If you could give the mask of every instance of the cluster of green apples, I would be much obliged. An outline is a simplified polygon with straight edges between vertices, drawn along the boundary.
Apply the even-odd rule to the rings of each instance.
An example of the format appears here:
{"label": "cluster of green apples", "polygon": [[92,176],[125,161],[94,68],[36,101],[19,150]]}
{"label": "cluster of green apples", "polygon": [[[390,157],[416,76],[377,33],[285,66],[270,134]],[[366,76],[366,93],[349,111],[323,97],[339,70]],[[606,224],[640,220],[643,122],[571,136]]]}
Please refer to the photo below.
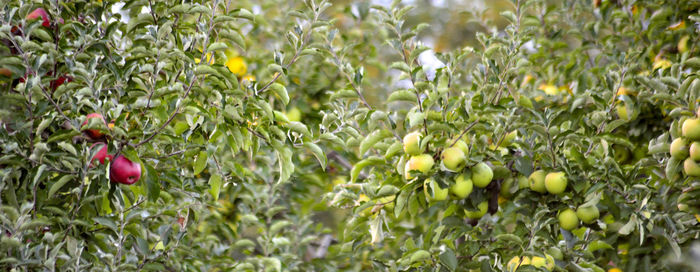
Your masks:
{"label": "cluster of green apples", "polygon": [[[465,141],[460,139],[450,146],[445,147],[440,154],[440,162],[443,169],[450,172],[458,173],[454,179],[454,183],[447,188],[443,188],[432,178],[426,178],[423,182],[425,195],[428,202],[434,202],[446,200],[450,197],[454,199],[465,199],[471,194],[475,187],[480,188],[484,188],[488,186],[493,179],[494,175],[493,171],[489,165],[482,161],[467,169],[467,154],[469,154],[469,148]],[[410,157],[405,165],[404,177],[408,180],[416,178],[410,174],[413,171],[418,171],[424,174],[428,174],[435,165],[435,161],[432,155],[423,152],[421,148],[421,142],[423,135],[419,132],[411,132],[404,137],[403,142],[404,151]],[[487,211],[488,203],[485,200],[477,205],[478,210],[472,211],[465,209],[465,213],[468,218],[475,219],[481,218]]]}
{"label": "cluster of green apples", "polygon": [[683,175],[690,177],[700,177],[700,166],[698,163],[700,159],[700,109],[699,109],[695,118],[688,118],[682,122],[681,132],[681,136],[674,139],[670,146],[671,161],[668,163],[676,163],[682,161],[683,163]]}
{"label": "cluster of green apples", "polygon": [[[543,170],[537,170],[532,173],[527,180],[531,190],[540,193],[548,193],[556,195],[559,195],[565,192],[568,184],[567,178],[565,172],[552,172],[548,173]],[[568,208],[560,211],[558,215],[558,219],[560,227],[568,231],[578,228],[580,221],[586,224],[593,223],[600,215],[598,208],[593,204],[583,204],[575,210]]]}

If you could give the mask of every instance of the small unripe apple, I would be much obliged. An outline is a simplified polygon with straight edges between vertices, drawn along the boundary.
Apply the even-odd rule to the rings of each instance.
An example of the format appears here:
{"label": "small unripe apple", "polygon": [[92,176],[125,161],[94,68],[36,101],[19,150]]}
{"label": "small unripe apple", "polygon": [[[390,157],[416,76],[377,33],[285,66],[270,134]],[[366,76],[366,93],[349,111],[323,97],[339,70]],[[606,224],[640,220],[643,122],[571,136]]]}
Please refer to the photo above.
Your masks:
{"label": "small unripe apple", "polygon": [[689,119],[685,120],[682,126],[682,133],[683,137],[685,137],[693,141],[697,141],[700,140],[700,119],[696,118],[692,118],[694,119]]}
{"label": "small unripe apple", "polygon": [[529,182],[527,177],[520,175],[518,177],[518,189],[530,188],[529,187]]}
{"label": "small unripe apple", "polygon": [[630,156],[630,152],[629,151],[625,146],[619,145],[613,145],[613,153],[615,160],[619,163],[623,163],[628,160]]}
{"label": "small unripe apple", "polygon": [[459,175],[458,175],[455,180],[455,184],[450,187],[450,192],[459,198],[462,199],[466,198],[473,190],[473,183],[471,179],[467,174],[463,173]]}
{"label": "small unripe apple", "polygon": [[464,210],[467,217],[471,219],[478,219],[482,217],[486,214],[488,207],[488,203],[487,201],[483,201],[477,205],[478,210],[476,211]]}
{"label": "small unripe apple", "polygon": [[594,222],[598,217],[599,219],[599,212],[598,208],[594,205],[593,206],[581,207],[577,208],[576,213],[577,216],[583,223],[588,224]]}
{"label": "small unripe apple", "polygon": [[139,179],[141,175],[141,168],[140,164],[132,162],[124,156],[120,155],[111,163],[110,174],[110,181],[117,183],[129,185],[136,183]]}
{"label": "small unripe apple", "polygon": [[546,175],[545,180],[545,187],[548,192],[552,194],[560,194],[564,192],[567,186],[567,180],[566,176],[564,172],[554,172]]}
{"label": "small unripe apple", "polygon": [[466,157],[469,153],[469,148],[466,142],[465,142],[462,138],[455,143],[453,147],[456,147],[462,150]]}
{"label": "small unripe apple", "polygon": [[287,116],[288,120],[293,121],[300,122],[302,118],[302,114],[298,107],[293,107],[287,112],[286,113],[286,118]]}
{"label": "small unripe apple", "polygon": [[542,170],[537,170],[530,175],[528,179],[529,181],[530,189],[536,192],[542,193],[546,193],[547,191],[545,186],[545,182],[546,172]]}
{"label": "small unripe apple", "polygon": [[700,165],[691,158],[687,158],[684,162],[684,167],[683,169],[686,176],[699,177],[700,177]]}
{"label": "small unripe apple", "polygon": [[700,141],[695,141],[690,145],[689,152],[690,158],[691,158],[696,161],[700,161]]}
{"label": "small unripe apple", "polygon": [[672,141],[672,142],[670,146],[670,152],[671,156],[680,160],[685,159],[689,154],[688,150],[689,150],[688,146],[685,140],[684,139],[679,137]]}
{"label": "small unripe apple", "polygon": [[424,191],[426,198],[429,202],[440,201],[446,200],[448,195],[448,188],[441,188],[437,182],[433,178],[429,178],[424,181]]}
{"label": "small unripe apple", "polygon": [[108,154],[108,148],[106,144],[102,143],[96,143],[91,146],[91,150],[94,148],[100,148],[100,149],[95,155],[92,159],[91,162],[90,167],[94,167],[95,165],[94,161],[95,163],[96,159],[100,164],[105,164],[106,159],[111,161],[113,159],[112,155]]}
{"label": "small unripe apple", "polygon": [[456,147],[450,147],[445,149],[444,149],[441,155],[441,159],[443,164],[448,170],[455,171],[459,171],[465,166],[466,162],[466,156],[460,148]]}
{"label": "small unripe apple", "polygon": [[406,154],[413,155],[417,155],[423,153],[420,149],[420,142],[422,137],[421,133],[417,132],[413,132],[408,134],[403,138],[403,140],[404,150]]}
{"label": "small unripe apple", "polygon": [[570,231],[578,227],[579,223],[579,220],[575,212],[571,209],[568,209],[561,211],[558,216],[558,219],[560,227],[565,230]]}
{"label": "small unripe apple", "polygon": [[410,179],[414,178],[410,175],[410,170],[417,170],[425,174],[427,174],[434,165],[434,161],[431,155],[425,154],[420,155],[412,156],[406,164],[405,167],[405,173],[406,179]]}
{"label": "small unripe apple", "polygon": [[40,18],[43,20],[42,25],[45,27],[50,27],[50,22],[48,13],[42,8],[37,8],[26,16],[26,19],[31,20],[35,19]]}
{"label": "small unripe apple", "polygon": [[502,147],[510,146],[517,136],[518,135],[518,131],[516,130],[514,130],[506,134],[500,145]]}
{"label": "small unripe apple", "polygon": [[500,191],[500,195],[506,198],[508,198],[512,196],[512,194],[510,190],[515,180],[511,177],[507,177],[503,182],[501,185]]}
{"label": "small unripe apple", "polygon": [[[85,132],[91,139],[96,140],[100,139],[104,134],[98,129],[86,129]],[[101,114],[97,113],[92,113],[87,115],[85,121],[81,124],[81,128],[88,124],[89,120],[92,118],[97,118],[101,119],[104,123],[106,126],[107,124],[104,118]]]}
{"label": "small unripe apple", "polygon": [[475,186],[479,188],[483,188],[489,185],[493,178],[493,172],[491,168],[484,162],[480,162],[471,169],[472,173],[472,180]]}

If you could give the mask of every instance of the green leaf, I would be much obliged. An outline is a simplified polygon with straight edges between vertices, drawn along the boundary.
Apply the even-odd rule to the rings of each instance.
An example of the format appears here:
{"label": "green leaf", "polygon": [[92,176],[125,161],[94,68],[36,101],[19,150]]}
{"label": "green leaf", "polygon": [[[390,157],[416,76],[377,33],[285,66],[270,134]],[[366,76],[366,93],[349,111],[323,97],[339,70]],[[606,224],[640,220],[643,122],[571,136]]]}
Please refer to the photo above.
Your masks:
{"label": "green leaf", "polygon": [[321,148],[317,145],[315,143],[309,142],[305,142],[303,146],[310,150],[319,162],[323,170],[325,171],[327,163],[327,159],[325,154]]}
{"label": "green leaf", "polygon": [[214,174],[210,176],[209,183],[210,187],[209,192],[212,196],[214,199],[214,201],[218,201],[219,196],[222,184],[222,177],[218,174]]}
{"label": "green leaf", "polygon": [[207,165],[208,157],[208,155],[206,151],[200,151],[198,155],[193,164],[193,167],[194,175],[198,175],[199,174],[204,170]]}
{"label": "green leaf", "polygon": [[51,199],[57,191],[61,189],[66,183],[76,178],[74,175],[64,175],[57,181],[53,184],[51,186],[48,192],[47,199]]}
{"label": "green leaf", "polygon": [[417,99],[415,93],[415,92],[407,90],[401,90],[393,92],[388,96],[387,102],[402,101],[414,103],[418,104],[417,103]]}
{"label": "green leaf", "polygon": [[373,132],[365,138],[362,141],[360,145],[360,156],[364,155],[364,154],[378,142],[388,137],[389,137],[393,136],[391,132],[387,130],[379,130]]}
{"label": "green leaf", "polygon": [[380,157],[374,156],[372,156],[360,161],[353,166],[351,170],[351,181],[352,183],[356,182],[357,179],[361,171],[367,166],[372,165],[376,165],[384,162],[384,160]]}
{"label": "green leaf", "polygon": [[285,86],[279,83],[274,83],[270,86],[270,90],[272,91],[280,98],[284,105],[288,105],[290,98],[288,94],[287,90]]}

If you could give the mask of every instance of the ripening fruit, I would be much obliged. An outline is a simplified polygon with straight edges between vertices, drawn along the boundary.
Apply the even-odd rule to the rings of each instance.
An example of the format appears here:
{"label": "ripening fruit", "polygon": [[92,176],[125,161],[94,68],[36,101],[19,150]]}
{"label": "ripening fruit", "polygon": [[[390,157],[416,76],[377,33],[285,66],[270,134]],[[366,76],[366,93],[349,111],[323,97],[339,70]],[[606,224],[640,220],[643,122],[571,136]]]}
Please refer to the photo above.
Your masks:
{"label": "ripening fruit", "polygon": [[420,146],[420,141],[422,137],[421,133],[417,132],[413,132],[408,134],[403,138],[403,140],[404,150],[406,154],[413,155],[417,155],[421,153]]}
{"label": "ripening fruit", "polygon": [[466,156],[460,148],[456,147],[450,147],[445,149],[444,149],[441,155],[441,159],[443,164],[447,169],[455,172],[461,170],[465,166],[466,162]]}
{"label": "ripening fruit", "polygon": [[696,118],[692,118],[694,119],[689,119],[685,120],[682,126],[682,133],[683,137],[685,137],[693,141],[697,141],[700,140],[700,119]]}
{"label": "ripening fruit", "polygon": [[489,185],[493,178],[493,170],[485,163],[481,162],[471,168],[472,174],[472,181],[476,187],[483,188]]}
{"label": "ripening fruit", "polygon": [[529,181],[530,189],[536,192],[542,193],[546,193],[547,191],[545,185],[545,180],[546,172],[542,170],[537,170],[530,175],[528,179]]}
{"label": "ripening fruit", "polygon": [[465,173],[461,173],[463,174],[458,175],[455,180],[455,184],[450,187],[450,192],[456,196],[460,199],[463,199],[467,197],[473,190],[473,183],[470,177]]}
{"label": "ripening fruit", "polygon": [[548,192],[552,194],[560,194],[564,192],[567,186],[567,180],[566,176],[564,172],[554,172],[546,175],[544,183],[545,183],[545,187]]}
{"label": "ripening fruit", "polygon": [[578,227],[579,223],[578,218],[575,212],[571,209],[568,209],[561,211],[558,216],[558,219],[560,227],[565,230],[570,231]]}
{"label": "ripening fruit", "polygon": [[488,207],[488,202],[484,201],[477,205],[478,210],[476,211],[470,211],[465,209],[465,214],[468,218],[473,219],[478,219],[482,217],[486,214]]}
{"label": "ripening fruit", "polygon": [[123,184],[130,185],[136,183],[139,179],[141,175],[141,168],[140,164],[132,162],[124,156],[120,155],[112,162],[110,170],[110,181]]}
{"label": "ripening fruit", "polygon": [[456,147],[462,150],[466,157],[469,153],[469,148],[466,142],[465,142],[462,138],[455,143],[453,147]]}
{"label": "ripening fruit", "polygon": [[588,224],[594,222],[598,217],[599,219],[599,212],[598,208],[594,205],[593,206],[581,207],[580,207],[576,210],[576,214],[577,216],[583,223]]}
{"label": "ripening fruit", "polygon": [[300,122],[302,117],[302,114],[298,107],[294,107],[289,110],[289,111],[285,113],[286,116],[289,120],[290,121]]}
{"label": "ripening fruit", "polygon": [[691,158],[696,161],[700,161],[700,141],[695,141],[690,145],[689,152],[690,158]]}
{"label": "ripening fruit", "polygon": [[449,189],[445,188],[441,188],[437,182],[433,179],[429,178],[424,181],[424,191],[426,198],[429,202],[438,201],[442,201],[447,199]]}
{"label": "ripening fruit", "polygon": [[682,160],[689,156],[688,147],[686,141],[682,138],[675,138],[677,139],[673,140],[670,146],[670,152],[671,156],[677,159]]}
{"label": "ripening fruit", "polygon": [[687,158],[684,162],[684,166],[683,169],[686,176],[700,177],[700,165],[691,158]]}
{"label": "ripening fruit", "polygon": [[26,19],[31,20],[39,18],[43,19],[42,20],[42,26],[46,27],[50,27],[50,22],[48,13],[42,8],[37,8],[26,16]]}
{"label": "ripening fruit", "polygon": [[433,167],[434,163],[433,157],[425,153],[420,155],[412,156],[406,164],[405,167],[405,173],[406,179],[410,179],[414,178],[410,175],[410,170],[417,170],[425,174],[429,172],[432,167]]}
{"label": "ripening fruit", "polygon": [[234,74],[239,77],[243,76],[246,74],[247,70],[247,65],[245,61],[242,57],[239,56],[237,57],[228,58],[225,64],[228,69]]}
{"label": "ripening fruit", "polygon": [[[100,138],[104,135],[104,133],[98,129],[86,129],[85,132],[91,139],[96,140]],[[88,124],[89,120],[92,118],[97,118],[101,119],[104,123],[106,126],[107,124],[104,118],[101,114],[97,113],[92,113],[87,115],[85,121],[81,124],[81,128]]]}
{"label": "ripening fruit", "polygon": [[100,148],[100,149],[94,156],[91,161],[90,167],[93,168],[95,165],[94,161],[95,163],[96,159],[100,164],[105,164],[106,160],[110,160],[110,162],[113,158],[113,156],[109,154],[108,153],[108,148],[106,144],[102,143],[96,143],[91,146],[91,150],[94,148]]}

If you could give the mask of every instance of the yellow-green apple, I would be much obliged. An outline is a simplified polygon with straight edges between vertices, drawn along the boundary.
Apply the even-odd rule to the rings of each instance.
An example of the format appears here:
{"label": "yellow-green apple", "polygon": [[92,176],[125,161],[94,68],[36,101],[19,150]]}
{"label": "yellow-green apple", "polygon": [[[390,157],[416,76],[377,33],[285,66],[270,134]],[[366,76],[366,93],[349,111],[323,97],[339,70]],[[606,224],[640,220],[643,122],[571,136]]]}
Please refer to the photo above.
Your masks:
{"label": "yellow-green apple", "polygon": [[684,167],[683,169],[686,176],[699,177],[700,177],[700,165],[695,161],[691,158],[687,158],[684,162]]}
{"label": "yellow-green apple", "polygon": [[579,223],[579,220],[576,214],[572,209],[568,208],[559,212],[558,218],[559,224],[561,228],[565,230],[570,231],[578,227]]}
{"label": "yellow-green apple", "polygon": [[441,188],[437,182],[433,179],[429,178],[424,181],[424,191],[426,198],[429,202],[446,200],[448,195],[448,189],[446,188]]}
{"label": "yellow-green apple", "polygon": [[131,161],[124,156],[120,155],[111,163],[110,172],[110,181],[112,182],[129,185],[136,183],[139,179],[141,175],[141,168],[140,164]]}
{"label": "yellow-green apple", "polygon": [[529,182],[527,177],[520,175],[518,177],[518,189],[530,188],[529,187]]}
{"label": "yellow-green apple", "polygon": [[462,199],[466,198],[473,190],[473,183],[469,175],[465,173],[462,173],[455,178],[455,184],[450,187],[450,192],[459,198]]}
{"label": "yellow-green apple", "polygon": [[544,183],[545,183],[545,187],[548,192],[552,194],[560,194],[564,192],[567,186],[567,180],[566,176],[564,172],[553,172],[546,175]]}
{"label": "yellow-green apple", "polygon": [[486,214],[488,207],[488,202],[484,201],[477,205],[478,210],[474,211],[472,211],[465,209],[464,211],[466,216],[471,219],[478,219],[482,217]]}
{"label": "yellow-green apple", "polygon": [[431,155],[425,154],[420,155],[412,156],[406,164],[405,167],[405,175],[406,179],[410,179],[414,178],[410,175],[410,171],[415,170],[419,171],[425,174],[427,174],[432,168],[434,164],[434,160]]}
{"label": "yellow-green apple", "polygon": [[95,163],[96,159],[100,164],[105,164],[106,160],[112,161],[113,157],[112,155],[108,154],[108,148],[106,144],[102,143],[96,143],[91,146],[91,150],[95,148],[100,148],[99,150],[94,156],[91,161],[90,167],[95,167]]}
{"label": "yellow-green apple", "polygon": [[689,150],[687,143],[684,139],[679,137],[672,141],[671,145],[670,146],[670,152],[671,156],[680,160],[685,159],[689,154],[688,150]]}
{"label": "yellow-green apple", "polygon": [[700,161],[700,141],[695,141],[690,145],[689,152],[690,158],[691,158],[696,161]]}
{"label": "yellow-green apple", "polygon": [[[103,132],[98,129],[84,129],[85,132],[91,139],[96,140],[100,139],[104,134]],[[81,127],[85,127],[89,122],[91,118],[96,118],[100,120],[106,125],[108,125],[107,124],[103,116],[99,113],[92,113],[87,115],[85,120],[81,125]]]}
{"label": "yellow-green apple", "polygon": [[688,119],[683,122],[682,127],[682,133],[683,137],[685,137],[693,141],[697,141],[700,140],[700,119],[696,118],[691,118],[693,119]]}
{"label": "yellow-green apple", "polygon": [[460,148],[456,147],[449,147],[444,149],[441,155],[441,159],[443,164],[448,170],[455,171],[459,171],[465,166],[466,162],[466,156]]}
{"label": "yellow-green apple", "polygon": [[547,191],[545,186],[545,182],[546,172],[543,170],[537,170],[530,175],[528,179],[529,181],[530,189],[537,192],[542,193],[546,193]]}
{"label": "yellow-green apple", "polygon": [[460,139],[452,146],[455,147],[456,147],[462,150],[466,157],[469,153],[469,148],[466,142],[462,139]]}
{"label": "yellow-green apple", "polygon": [[590,205],[592,206],[581,206],[577,208],[576,213],[577,216],[583,223],[588,224],[594,222],[599,216],[599,212],[598,208],[594,205]]}
{"label": "yellow-green apple", "polygon": [[412,132],[408,134],[403,138],[403,145],[405,153],[411,155],[417,155],[421,153],[420,144],[420,143],[422,136],[420,132]]}
{"label": "yellow-green apple", "polygon": [[474,185],[479,188],[483,188],[489,185],[493,178],[493,172],[491,168],[484,162],[480,162],[471,169],[472,175],[472,180]]}

